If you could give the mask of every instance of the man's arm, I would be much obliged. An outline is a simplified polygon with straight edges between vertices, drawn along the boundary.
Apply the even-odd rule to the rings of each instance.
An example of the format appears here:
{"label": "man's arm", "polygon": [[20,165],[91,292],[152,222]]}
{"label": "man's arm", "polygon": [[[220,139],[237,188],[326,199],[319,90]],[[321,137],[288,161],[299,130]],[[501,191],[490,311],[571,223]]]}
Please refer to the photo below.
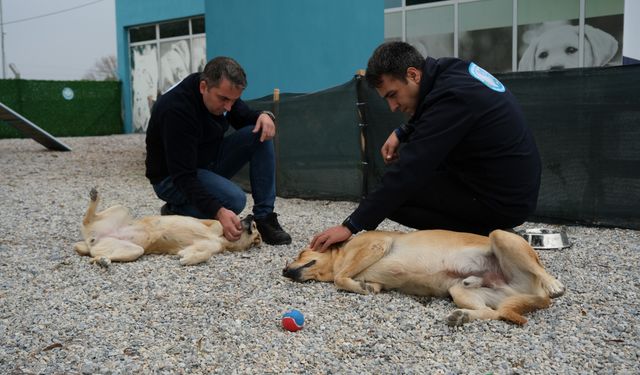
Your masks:
{"label": "man's arm", "polygon": [[256,124],[261,113],[261,111],[254,110],[249,107],[242,99],[238,99],[233,105],[230,110],[227,114],[226,119],[236,130],[245,126],[252,126]]}
{"label": "man's arm", "polygon": [[[374,230],[381,222],[401,206],[408,199],[419,193],[453,149],[467,133],[473,122],[472,115],[464,101],[453,95],[442,99],[428,110],[413,124],[415,129],[404,147],[398,160],[386,172],[379,187],[362,200],[358,207],[350,216],[351,220],[359,225],[361,230]],[[460,108],[453,112],[451,108]]]}

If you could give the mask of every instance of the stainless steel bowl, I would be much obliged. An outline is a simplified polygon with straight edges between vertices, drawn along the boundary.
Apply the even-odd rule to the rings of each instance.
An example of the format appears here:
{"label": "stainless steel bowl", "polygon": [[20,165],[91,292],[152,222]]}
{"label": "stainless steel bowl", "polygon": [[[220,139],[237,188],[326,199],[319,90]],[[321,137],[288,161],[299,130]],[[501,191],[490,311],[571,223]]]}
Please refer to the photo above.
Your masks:
{"label": "stainless steel bowl", "polygon": [[527,229],[520,235],[535,249],[562,249],[570,247],[571,245],[565,231],[554,231],[549,229],[539,228]]}

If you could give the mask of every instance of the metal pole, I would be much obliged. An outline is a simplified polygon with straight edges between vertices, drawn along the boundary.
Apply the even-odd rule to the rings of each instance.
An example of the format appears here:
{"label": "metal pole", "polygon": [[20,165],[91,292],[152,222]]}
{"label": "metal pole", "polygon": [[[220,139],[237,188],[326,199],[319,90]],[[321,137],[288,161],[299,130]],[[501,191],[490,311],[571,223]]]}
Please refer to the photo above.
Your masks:
{"label": "metal pole", "polygon": [[5,59],[5,54],[4,31],[4,27],[2,7],[2,0],[0,0],[0,41],[2,56],[2,78],[6,80]]}

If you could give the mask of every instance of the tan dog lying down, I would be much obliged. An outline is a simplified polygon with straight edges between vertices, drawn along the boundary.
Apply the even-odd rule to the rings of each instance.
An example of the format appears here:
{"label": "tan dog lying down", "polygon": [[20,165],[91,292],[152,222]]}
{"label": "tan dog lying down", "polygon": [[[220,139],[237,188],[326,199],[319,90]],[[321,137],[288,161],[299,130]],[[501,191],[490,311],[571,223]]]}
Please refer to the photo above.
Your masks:
{"label": "tan dog lying down", "polygon": [[523,313],[548,307],[552,298],[562,295],[565,289],[561,283],[544,270],[536,253],[523,238],[515,234],[499,230],[493,231],[488,237],[472,234],[438,230],[426,230],[408,233],[373,231],[363,233],[342,244],[329,249],[323,253],[306,249],[302,251],[294,262],[284,267],[283,275],[297,281],[315,280],[324,281],[333,281],[338,288],[364,294],[392,289],[408,294],[443,297],[450,296],[459,308],[448,315],[447,324],[457,326],[476,319],[501,319],[520,324],[526,323]]}
{"label": "tan dog lying down", "polygon": [[179,255],[181,265],[192,265],[207,261],[212,256],[223,251],[242,251],[261,243],[261,238],[251,215],[242,220],[244,230],[239,240],[231,242],[224,237],[221,224],[216,220],[202,220],[185,216],[149,216],[137,220],[132,217],[128,208],[118,205],[96,213],[99,200],[97,191],[92,189],[90,195],[90,203],[82,223],[82,233],[84,241],[76,243],[75,248],[78,254],[91,256],[96,261],[104,262],[117,261],[121,262],[134,261],[144,254],[164,254]]}

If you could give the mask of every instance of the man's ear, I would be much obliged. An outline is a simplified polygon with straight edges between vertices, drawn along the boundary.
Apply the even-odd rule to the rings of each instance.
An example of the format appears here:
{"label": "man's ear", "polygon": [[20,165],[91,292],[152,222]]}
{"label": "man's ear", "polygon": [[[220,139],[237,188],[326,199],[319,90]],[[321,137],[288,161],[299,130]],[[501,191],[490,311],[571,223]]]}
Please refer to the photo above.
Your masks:
{"label": "man's ear", "polygon": [[406,79],[417,84],[419,84],[421,80],[421,77],[422,71],[414,67],[409,67],[407,70]]}
{"label": "man's ear", "polygon": [[203,94],[207,91],[208,87],[207,86],[207,82],[205,80],[201,80],[199,84],[199,89],[201,94]]}

